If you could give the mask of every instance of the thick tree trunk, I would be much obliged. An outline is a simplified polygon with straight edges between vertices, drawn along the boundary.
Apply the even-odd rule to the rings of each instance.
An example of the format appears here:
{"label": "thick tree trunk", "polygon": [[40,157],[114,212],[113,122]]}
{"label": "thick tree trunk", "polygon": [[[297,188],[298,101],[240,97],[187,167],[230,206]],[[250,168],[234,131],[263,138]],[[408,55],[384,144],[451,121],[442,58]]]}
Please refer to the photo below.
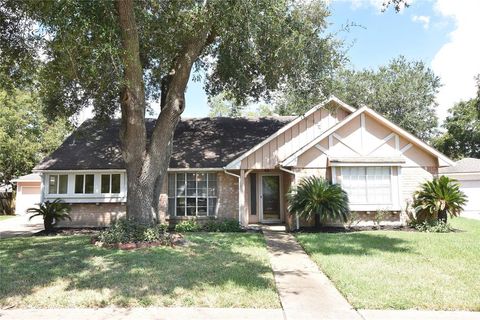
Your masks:
{"label": "thick tree trunk", "polygon": [[171,71],[162,82],[161,112],[157,120],[149,143],[147,143],[145,120],[145,97],[142,68],[139,50],[139,38],[134,13],[134,0],[117,0],[116,4],[122,41],[124,70],[124,84],[121,95],[122,125],[120,136],[122,144],[122,151],[126,166],[127,176],[127,216],[143,224],[149,224],[158,219],[159,207],[159,198],[170,160],[174,132],[185,106],[184,95],[192,67],[204,47],[214,41],[214,35],[208,31],[208,25],[198,29],[198,34],[184,45],[181,51],[173,63]]}

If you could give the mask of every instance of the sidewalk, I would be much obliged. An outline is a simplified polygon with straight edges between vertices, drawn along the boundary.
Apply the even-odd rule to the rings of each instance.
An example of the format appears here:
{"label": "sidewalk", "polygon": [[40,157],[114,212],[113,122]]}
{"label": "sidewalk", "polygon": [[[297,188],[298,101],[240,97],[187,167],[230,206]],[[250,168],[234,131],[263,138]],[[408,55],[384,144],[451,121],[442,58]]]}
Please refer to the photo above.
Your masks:
{"label": "sidewalk", "polygon": [[43,219],[38,216],[29,221],[29,215],[23,215],[21,216],[17,216],[0,222],[0,239],[10,238],[16,236],[28,236],[32,234],[40,231],[44,229],[43,223]]}
{"label": "sidewalk", "polygon": [[307,255],[292,235],[283,231],[272,230],[268,227],[263,229],[263,233],[265,237],[269,251],[271,264],[284,313],[287,320],[302,319],[345,319],[360,320],[362,318],[339,292],[325,275],[321,272],[313,261]]}

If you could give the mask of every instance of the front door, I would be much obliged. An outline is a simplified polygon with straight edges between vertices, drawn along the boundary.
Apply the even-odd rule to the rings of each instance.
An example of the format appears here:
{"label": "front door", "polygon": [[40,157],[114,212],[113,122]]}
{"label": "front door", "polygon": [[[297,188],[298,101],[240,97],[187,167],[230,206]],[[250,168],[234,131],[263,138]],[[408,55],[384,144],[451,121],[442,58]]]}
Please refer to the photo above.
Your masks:
{"label": "front door", "polygon": [[260,180],[260,218],[262,222],[270,223],[277,222],[281,222],[281,202],[280,179],[280,175],[262,175]]}

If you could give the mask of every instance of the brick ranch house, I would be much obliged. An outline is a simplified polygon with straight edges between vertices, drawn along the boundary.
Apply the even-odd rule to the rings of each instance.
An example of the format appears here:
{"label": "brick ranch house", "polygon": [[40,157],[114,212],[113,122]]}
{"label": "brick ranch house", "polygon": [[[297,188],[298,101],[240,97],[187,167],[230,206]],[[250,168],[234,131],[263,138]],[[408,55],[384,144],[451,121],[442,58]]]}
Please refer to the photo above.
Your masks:
{"label": "brick ranch house", "polygon": [[[378,210],[389,211],[384,223],[401,224],[407,201],[420,183],[438,174],[439,168],[453,165],[453,161],[425,143],[367,107],[356,109],[333,97],[298,117],[269,117],[256,119],[236,118],[207,118],[182,120],[176,129],[172,157],[161,197],[161,208],[157,218],[172,224],[185,219],[236,218],[243,225],[255,223],[284,223],[292,229],[309,223],[298,219],[287,211],[286,192],[303,177],[314,175],[323,177],[342,186],[349,195],[351,209],[362,224],[371,224],[374,215]],[[91,120],[85,122],[55,151],[34,168],[41,176],[41,201],[59,198],[72,205],[71,221],[61,222],[69,226],[104,226],[125,215],[126,187],[126,175],[119,145],[119,120],[99,124]],[[147,131],[151,132],[155,120],[147,120]]]}

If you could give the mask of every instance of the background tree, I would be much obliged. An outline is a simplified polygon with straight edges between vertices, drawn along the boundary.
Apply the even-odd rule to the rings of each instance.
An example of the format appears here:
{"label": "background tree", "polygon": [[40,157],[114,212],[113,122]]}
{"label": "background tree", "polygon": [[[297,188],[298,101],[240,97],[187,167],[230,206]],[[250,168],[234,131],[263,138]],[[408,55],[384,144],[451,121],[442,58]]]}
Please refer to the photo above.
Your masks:
{"label": "background tree", "polygon": [[0,91],[0,172],[3,176],[2,179],[7,182],[14,178],[31,172],[34,165],[60,145],[70,130],[70,126],[67,120],[62,118],[58,118],[52,122],[48,122],[42,111],[43,107],[40,100],[36,94],[32,93],[27,93],[19,90],[15,90],[8,93],[4,91]]}
{"label": "background tree", "polygon": [[475,98],[467,101],[463,101],[456,104],[451,108],[443,126],[447,131],[434,139],[433,144],[436,148],[448,156],[456,159],[460,159],[466,157],[480,158],[480,120],[477,108],[479,98]]}
{"label": "background tree", "polygon": [[234,100],[228,96],[226,92],[222,92],[217,95],[213,97],[209,98],[208,104],[210,109],[209,114],[210,117],[237,117],[241,116],[243,107],[236,104]]}
{"label": "background tree", "polygon": [[[155,0],[80,1],[70,0],[45,1],[29,0],[0,0],[2,33],[8,34],[0,44],[0,51],[8,55],[18,45],[32,61],[38,61],[29,49],[32,45],[31,35],[38,42],[36,51],[41,50],[45,64],[40,73],[42,94],[49,107],[50,114],[65,113],[68,117],[87,105],[93,105],[98,116],[108,117],[116,110],[121,109],[122,121],[120,138],[128,179],[127,215],[143,223],[149,223],[157,216],[159,197],[171,154],[173,133],[185,106],[185,90],[192,71],[208,75],[204,78],[207,91],[212,97],[223,91],[231,92],[239,104],[248,99],[268,99],[271,92],[280,89],[282,84],[288,83],[293,87],[319,82],[339,62],[338,43],[330,36],[325,34],[327,11],[323,1],[266,0],[246,1],[212,0],[208,1],[186,0],[159,1]],[[146,137],[145,116],[147,101],[159,99],[161,110],[150,140]],[[34,30],[26,34],[22,30]],[[3,60],[15,61],[12,57]],[[7,67],[5,73],[13,71]]]}
{"label": "background tree", "polygon": [[[357,108],[366,105],[378,112],[393,122],[419,137],[426,140],[430,139],[436,132],[436,128],[438,121],[435,111],[437,105],[435,97],[440,86],[440,79],[421,61],[407,61],[404,56],[392,60],[388,65],[379,67],[378,70],[365,69],[360,71],[346,70],[339,72],[331,92],[345,102]],[[295,92],[291,92],[283,97],[287,101],[280,104],[277,110],[280,114],[299,114],[304,112],[313,105],[320,102],[317,98],[306,95],[297,96]],[[300,101],[291,103],[295,100]]]}

